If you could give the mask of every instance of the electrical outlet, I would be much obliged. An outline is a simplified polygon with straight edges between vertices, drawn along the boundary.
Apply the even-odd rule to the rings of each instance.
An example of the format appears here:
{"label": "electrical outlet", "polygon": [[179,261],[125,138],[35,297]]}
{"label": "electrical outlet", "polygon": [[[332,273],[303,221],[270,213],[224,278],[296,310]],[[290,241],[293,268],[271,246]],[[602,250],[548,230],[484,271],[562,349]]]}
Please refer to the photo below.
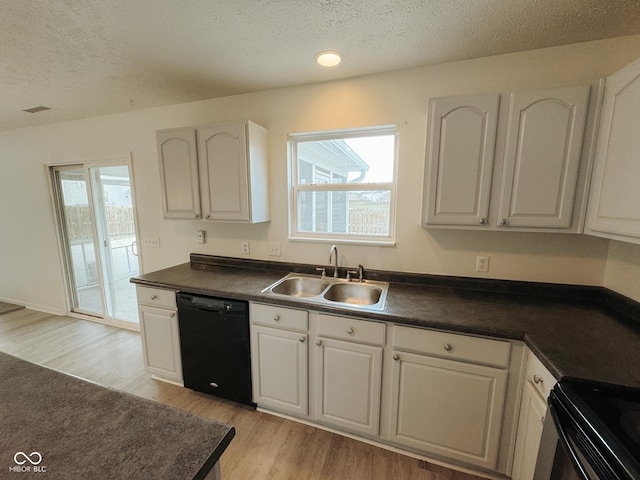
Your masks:
{"label": "electrical outlet", "polygon": [[143,245],[146,247],[159,248],[160,246],[160,241],[159,237],[144,237],[143,241]]}
{"label": "electrical outlet", "polygon": [[476,267],[476,271],[485,273],[489,271],[489,256],[477,256]]}
{"label": "electrical outlet", "polygon": [[199,230],[196,232],[196,236],[198,243],[203,244],[205,243],[205,238],[206,234],[204,230]]}
{"label": "electrical outlet", "polygon": [[281,257],[281,243],[277,242],[270,242],[268,246],[269,249],[267,253],[271,256]]}
{"label": "electrical outlet", "polygon": [[248,241],[241,241],[240,244],[240,249],[242,254],[249,255],[250,253],[250,242]]}

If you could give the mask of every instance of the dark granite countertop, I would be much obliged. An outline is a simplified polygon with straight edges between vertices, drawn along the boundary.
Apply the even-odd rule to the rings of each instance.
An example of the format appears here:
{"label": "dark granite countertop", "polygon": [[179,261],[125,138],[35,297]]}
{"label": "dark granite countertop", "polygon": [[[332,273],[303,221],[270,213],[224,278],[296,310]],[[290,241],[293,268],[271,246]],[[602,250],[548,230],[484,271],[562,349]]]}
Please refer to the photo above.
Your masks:
{"label": "dark granite countertop", "polygon": [[192,254],[191,262],[136,277],[131,280],[137,284],[228,298],[249,300],[416,326],[524,341],[557,379],[567,376],[640,387],[640,334],[636,325],[638,306],[635,302],[600,288],[442,277],[375,271],[368,271],[365,278],[391,281],[384,311],[376,311],[311,304],[301,299],[270,295],[261,291],[291,271],[314,272],[314,266],[224,258]]}
{"label": "dark granite countertop", "polygon": [[111,389],[4,354],[0,354],[0,467],[8,479],[14,473],[17,478],[39,476],[53,480],[84,480],[88,478],[133,480],[150,478],[171,480],[204,479],[217,462],[235,434],[234,428],[178,409]]}

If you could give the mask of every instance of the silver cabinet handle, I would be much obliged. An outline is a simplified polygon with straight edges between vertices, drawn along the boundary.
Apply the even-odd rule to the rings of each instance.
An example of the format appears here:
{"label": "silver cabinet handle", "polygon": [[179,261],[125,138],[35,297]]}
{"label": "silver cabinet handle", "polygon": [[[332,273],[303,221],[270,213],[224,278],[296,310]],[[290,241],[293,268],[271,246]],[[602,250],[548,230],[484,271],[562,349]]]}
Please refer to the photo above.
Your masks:
{"label": "silver cabinet handle", "polygon": [[280,319],[279,315],[275,315],[273,318],[274,321],[278,322]]}
{"label": "silver cabinet handle", "polygon": [[299,339],[300,342],[303,343],[305,342],[306,338],[303,336],[302,335]]}
{"label": "silver cabinet handle", "polygon": [[507,219],[503,219],[500,221],[500,225],[503,226],[504,226],[508,225],[508,221]]}
{"label": "silver cabinet handle", "polygon": [[452,351],[452,346],[450,344],[446,343],[443,347],[445,351],[449,352]]}
{"label": "silver cabinet handle", "polygon": [[486,224],[486,218],[481,218],[479,222],[482,225]]}
{"label": "silver cabinet handle", "polygon": [[211,386],[215,388],[217,388],[220,386],[217,383],[213,382],[211,382],[210,385]]}
{"label": "silver cabinet handle", "polygon": [[539,376],[534,374],[533,379],[533,380],[535,384],[539,384],[543,383],[543,379]]}
{"label": "silver cabinet handle", "polygon": [[354,333],[354,329],[351,327],[350,327],[346,329],[346,333],[349,333],[347,334],[352,335]]}
{"label": "silver cabinet handle", "polygon": [[545,423],[545,419],[546,420],[545,416],[541,416],[541,422],[544,426]]}
{"label": "silver cabinet handle", "polygon": [[397,354],[394,354],[392,358],[394,358],[392,359],[396,361],[400,360],[400,358],[399,354],[395,353]]}
{"label": "silver cabinet handle", "polygon": [[317,340],[316,343],[317,346],[322,346],[322,342],[321,340]]}
{"label": "silver cabinet handle", "polygon": [[151,298],[151,300],[155,300],[159,297],[157,295],[153,295],[149,298]]}
{"label": "silver cabinet handle", "polygon": [[170,315],[171,318],[174,318],[176,315],[175,311],[174,313],[173,311]]}
{"label": "silver cabinet handle", "polygon": [[195,214],[195,218],[197,219],[201,217],[200,216],[199,214]]}

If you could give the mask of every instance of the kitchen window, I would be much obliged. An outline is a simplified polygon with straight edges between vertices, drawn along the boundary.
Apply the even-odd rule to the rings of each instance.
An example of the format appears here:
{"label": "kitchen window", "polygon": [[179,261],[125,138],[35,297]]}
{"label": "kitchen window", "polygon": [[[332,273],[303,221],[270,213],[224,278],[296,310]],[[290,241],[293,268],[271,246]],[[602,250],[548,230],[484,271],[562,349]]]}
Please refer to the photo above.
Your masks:
{"label": "kitchen window", "polygon": [[397,141],[397,130],[394,125],[361,129],[293,134],[289,136],[290,196],[290,238],[394,244]]}

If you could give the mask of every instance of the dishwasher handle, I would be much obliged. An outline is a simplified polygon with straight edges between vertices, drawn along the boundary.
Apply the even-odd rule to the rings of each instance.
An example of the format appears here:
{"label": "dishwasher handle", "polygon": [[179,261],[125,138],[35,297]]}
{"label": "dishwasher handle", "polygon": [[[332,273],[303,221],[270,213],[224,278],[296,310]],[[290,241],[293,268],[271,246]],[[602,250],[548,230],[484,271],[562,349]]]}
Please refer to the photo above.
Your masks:
{"label": "dishwasher handle", "polygon": [[247,304],[244,302],[219,298],[203,296],[182,293],[178,293],[177,297],[178,309],[182,307],[217,313],[242,313],[247,311]]}
{"label": "dishwasher handle", "polygon": [[216,312],[229,312],[233,306],[230,303],[222,300],[215,299],[203,297],[192,297],[191,301],[191,305],[196,308],[202,310]]}

